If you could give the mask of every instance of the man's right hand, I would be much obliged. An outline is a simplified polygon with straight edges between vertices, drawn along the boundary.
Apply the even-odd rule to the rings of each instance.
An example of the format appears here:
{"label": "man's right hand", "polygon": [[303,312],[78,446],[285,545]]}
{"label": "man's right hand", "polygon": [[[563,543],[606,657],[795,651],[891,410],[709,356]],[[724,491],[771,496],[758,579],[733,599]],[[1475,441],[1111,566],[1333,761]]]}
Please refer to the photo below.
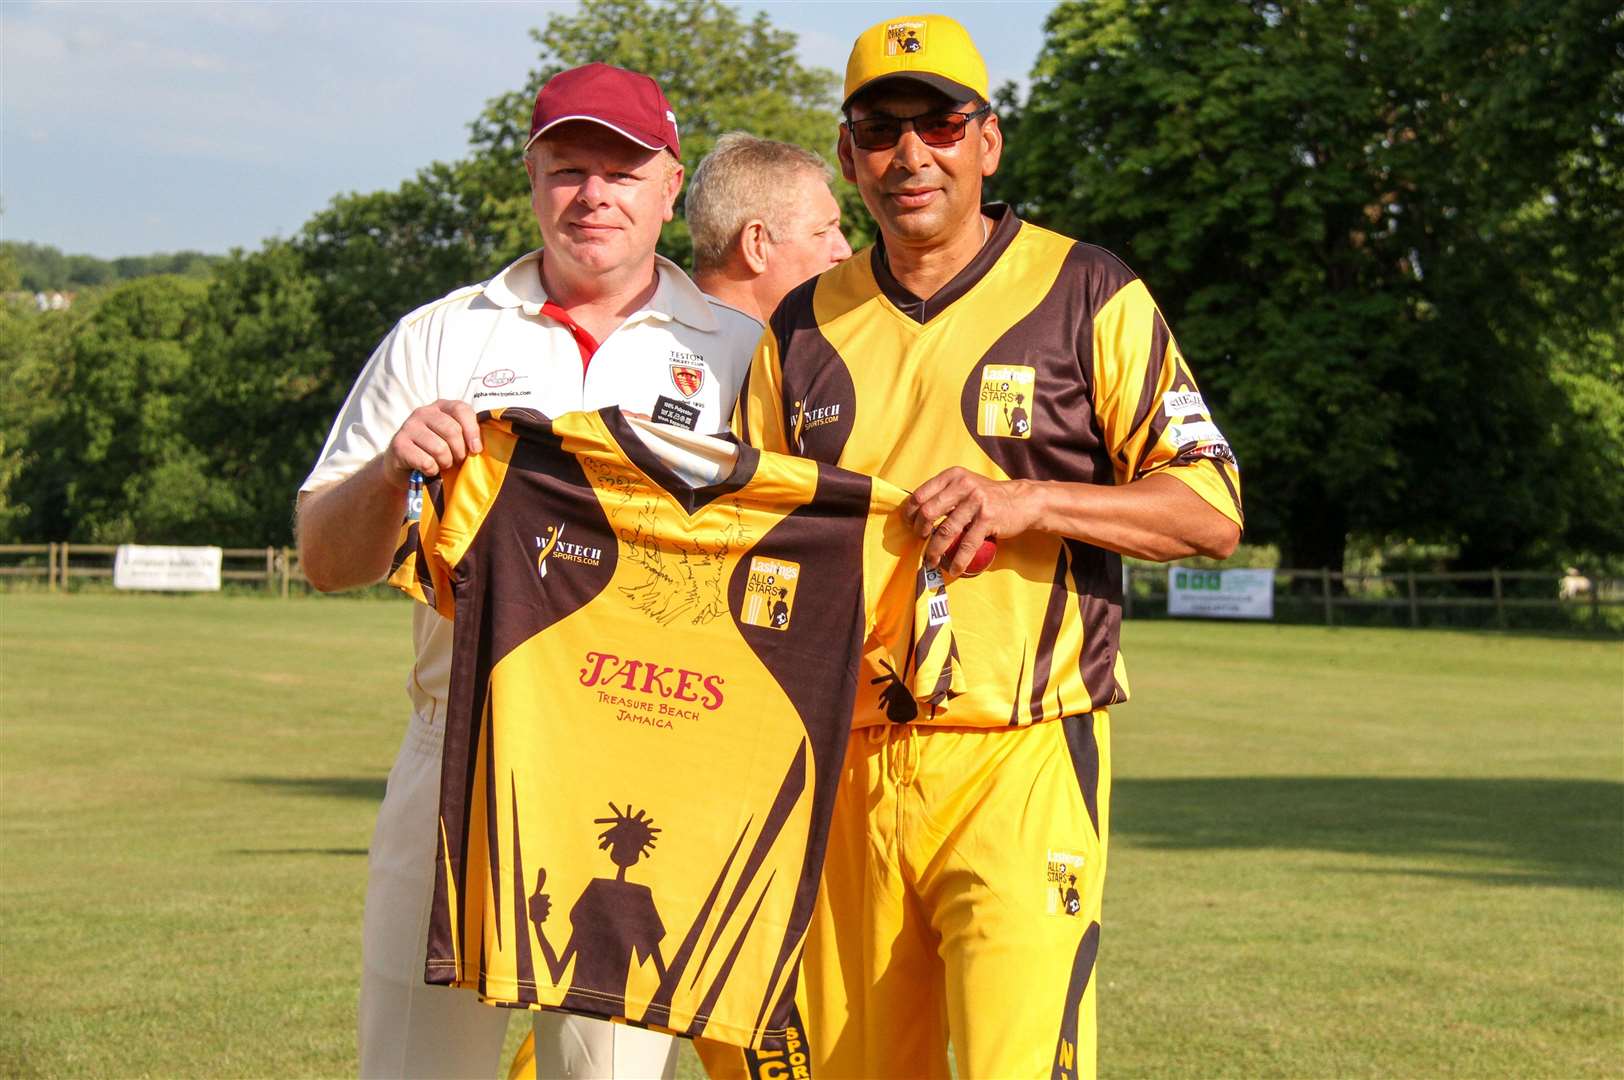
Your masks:
{"label": "man's right hand", "polygon": [[409,486],[411,474],[416,471],[427,477],[435,476],[461,462],[470,454],[482,452],[482,445],[475,411],[467,402],[456,400],[442,399],[413,411],[392,438],[383,456],[386,475],[402,489]]}

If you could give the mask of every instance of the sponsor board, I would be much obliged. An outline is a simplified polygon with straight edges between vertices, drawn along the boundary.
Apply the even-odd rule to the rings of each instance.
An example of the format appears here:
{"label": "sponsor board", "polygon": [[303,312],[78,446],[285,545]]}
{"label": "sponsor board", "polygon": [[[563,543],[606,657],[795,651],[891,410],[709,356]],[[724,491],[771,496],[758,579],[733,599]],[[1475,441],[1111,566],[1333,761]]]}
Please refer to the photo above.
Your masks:
{"label": "sponsor board", "polygon": [[120,589],[164,591],[218,591],[221,587],[222,548],[210,546],[163,546],[124,544],[117,548],[114,565],[114,587]]}
{"label": "sponsor board", "polygon": [[1173,566],[1168,569],[1168,615],[1173,616],[1267,619],[1273,618],[1274,571],[1265,569],[1202,570]]}

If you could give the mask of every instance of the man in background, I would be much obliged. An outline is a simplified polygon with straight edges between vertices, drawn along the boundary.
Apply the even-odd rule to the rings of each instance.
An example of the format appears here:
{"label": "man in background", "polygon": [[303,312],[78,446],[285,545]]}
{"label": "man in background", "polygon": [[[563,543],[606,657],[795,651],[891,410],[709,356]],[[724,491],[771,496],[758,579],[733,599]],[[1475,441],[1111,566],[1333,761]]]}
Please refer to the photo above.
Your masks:
{"label": "man in background", "polygon": [[693,240],[695,281],[705,293],[765,324],[787,291],[848,258],[852,252],[841,230],[840,209],[830,189],[832,170],[817,154],[791,144],[734,132],[723,135],[696,169],[686,200],[685,214]]}
{"label": "man in background", "polygon": [[[760,328],[753,320],[706,298],[678,267],[654,253],[661,226],[670,219],[683,180],[676,117],[654,79],[603,64],[591,64],[555,75],[537,95],[524,159],[534,213],[544,244],[486,282],[462,288],[405,316],[381,343],[354,386],[299,497],[298,542],[305,575],[323,592],[364,586],[384,578],[399,538],[413,471],[434,477],[481,449],[476,411],[522,405],[550,415],[617,405],[705,434],[725,428]],[[359,1020],[361,1076],[495,1076],[510,1011],[482,1005],[472,991],[424,985],[426,935],[433,892],[440,774],[451,658],[451,624],[424,605],[413,605],[415,660],[407,685],[413,712],[386,790],[369,856]],[[545,1077],[672,1077],[676,1046],[663,1034],[556,1013],[537,1013],[537,1071]]]}

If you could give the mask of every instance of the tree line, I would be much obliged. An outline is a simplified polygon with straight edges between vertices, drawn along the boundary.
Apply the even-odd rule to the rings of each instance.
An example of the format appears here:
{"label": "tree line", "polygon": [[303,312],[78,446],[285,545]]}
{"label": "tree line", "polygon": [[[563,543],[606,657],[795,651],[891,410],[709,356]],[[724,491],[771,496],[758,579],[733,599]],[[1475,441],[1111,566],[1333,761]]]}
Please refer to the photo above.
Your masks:
{"label": "tree line", "polygon": [[221,257],[194,251],[186,251],[104,259],[82,254],[66,254],[54,246],[14,241],[0,241],[0,292],[25,290],[29,292],[79,290],[157,274],[204,276]]}
{"label": "tree line", "polygon": [[[1462,568],[1618,561],[1624,549],[1624,215],[1624,15],[1598,0],[1455,3],[1094,0],[1055,7],[1026,92],[1005,85],[995,96],[1009,144],[993,190],[1028,219],[1117,251],[1156,294],[1244,468],[1249,542],[1277,544],[1286,565],[1340,566],[1349,541],[1405,540],[1450,546]],[[537,242],[520,157],[534,91],[558,69],[601,59],[655,75],[680,117],[689,172],[722,132],[739,129],[803,144],[832,158],[839,77],[798,61],[793,35],[714,0],[590,0],[536,29],[538,67],[471,121],[467,156],[426,166],[396,190],[338,196],[291,237],[218,260],[201,276],[155,276],[99,287],[65,312],[0,311],[0,537],[257,545],[291,539],[291,500],[356,372],[396,318],[458,285],[484,279]],[[838,186],[854,248],[873,230],[853,189]],[[680,217],[662,235],[661,252],[686,265],[690,243]]]}

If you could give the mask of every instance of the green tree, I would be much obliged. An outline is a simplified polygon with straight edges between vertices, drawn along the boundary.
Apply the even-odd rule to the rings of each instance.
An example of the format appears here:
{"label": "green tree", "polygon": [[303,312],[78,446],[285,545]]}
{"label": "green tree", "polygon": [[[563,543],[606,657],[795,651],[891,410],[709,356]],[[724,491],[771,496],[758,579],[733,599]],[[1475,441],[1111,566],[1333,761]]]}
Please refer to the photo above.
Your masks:
{"label": "green tree", "polygon": [[1339,566],[1349,533],[1455,540],[1469,565],[1513,561],[1547,549],[1566,523],[1547,493],[1567,476],[1563,422],[1570,400],[1536,346],[1562,308],[1589,327],[1620,302],[1619,122],[1624,99],[1618,8],[1605,2],[1441,3],[1098,0],[1063,4],[1052,14],[1004,181],[1035,219],[1120,251],[1157,293],[1239,451],[1246,476],[1250,538],[1278,543],[1287,563]]}
{"label": "green tree", "polygon": [[187,427],[194,445],[206,449],[212,478],[232,493],[231,500],[211,503],[223,513],[207,523],[216,543],[244,546],[291,542],[294,492],[312,464],[352,375],[347,363],[337,370],[330,347],[332,339],[324,320],[323,287],[291,244],[274,242],[254,254],[235,253],[218,267],[208,292],[194,349],[193,404]]}
{"label": "green tree", "polygon": [[215,525],[236,515],[236,494],[215,475],[207,451],[195,443],[187,426],[197,398],[194,352],[204,312],[207,283],[175,277],[148,277],[111,289],[77,328],[68,346],[62,404],[49,433],[35,429],[31,444],[40,455],[30,468],[32,490],[60,496],[60,503],[42,507],[37,519],[50,536],[102,543],[141,542],[218,543]]}
{"label": "green tree", "polygon": [[89,307],[85,305],[68,311],[36,312],[28,301],[21,303],[0,303],[0,537],[7,542],[28,542],[59,534],[47,530],[46,520],[62,520],[62,492],[57,476],[46,476],[40,460],[56,437],[69,381],[71,342]]}

